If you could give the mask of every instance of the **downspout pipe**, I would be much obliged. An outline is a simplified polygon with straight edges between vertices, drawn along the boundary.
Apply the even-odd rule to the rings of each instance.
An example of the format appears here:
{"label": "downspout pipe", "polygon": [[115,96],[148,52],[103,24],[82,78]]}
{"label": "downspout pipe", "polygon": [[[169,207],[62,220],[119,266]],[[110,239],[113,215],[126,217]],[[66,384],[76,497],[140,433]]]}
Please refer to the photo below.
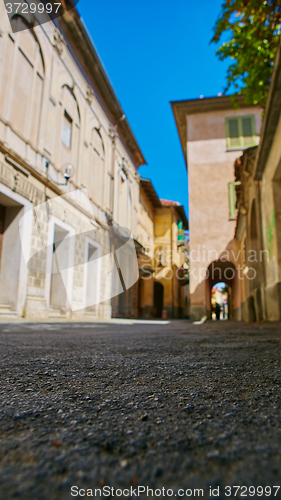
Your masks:
{"label": "downspout pipe", "polygon": [[[118,132],[117,127],[120,122],[126,119],[126,116],[123,114],[119,120],[114,125],[110,127],[109,134],[112,140],[112,155],[111,170],[110,179],[111,183],[110,190],[110,213],[108,219],[108,225],[113,227],[114,203],[114,191],[115,169],[116,145],[116,139],[118,136]],[[112,266],[112,270],[114,269],[114,265],[118,270],[119,266],[115,252],[115,247],[114,236],[111,236],[111,252]],[[112,317],[118,315],[117,296],[115,300],[111,299],[112,313]],[[113,292],[114,280],[114,276],[112,272],[112,290]],[[121,281],[123,288],[124,288],[123,284]]]}
{"label": "downspout pipe", "polygon": [[114,187],[115,171],[115,167],[116,145],[116,138],[118,138],[118,129],[117,131],[118,124],[126,119],[126,115],[124,113],[119,120],[112,126],[109,132],[109,134],[112,140],[112,153],[111,174],[111,179],[110,200],[110,215],[113,221],[114,203]]}

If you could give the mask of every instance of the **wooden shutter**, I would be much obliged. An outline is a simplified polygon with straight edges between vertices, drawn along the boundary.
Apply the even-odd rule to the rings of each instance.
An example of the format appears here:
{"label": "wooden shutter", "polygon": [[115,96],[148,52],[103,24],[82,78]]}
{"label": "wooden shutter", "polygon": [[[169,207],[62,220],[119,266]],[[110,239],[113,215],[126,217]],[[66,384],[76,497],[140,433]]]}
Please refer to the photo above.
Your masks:
{"label": "wooden shutter", "polygon": [[227,148],[230,149],[237,149],[241,147],[241,140],[239,130],[239,119],[237,118],[231,118],[227,119]]}
{"label": "wooden shutter", "polygon": [[254,118],[253,116],[249,116],[247,117],[242,117],[241,120],[241,124],[243,140],[243,144],[244,148],[250,147],[255,145],[255,137],[254,122]]}
{"label": "wooden shutter", "polygon": [[236,186],[241,184],[240,180],[236,182],[231,182],[228,184],[229,192],[229,219],[236,219],[237,212],[236,203],[237,199],[236,192]]}

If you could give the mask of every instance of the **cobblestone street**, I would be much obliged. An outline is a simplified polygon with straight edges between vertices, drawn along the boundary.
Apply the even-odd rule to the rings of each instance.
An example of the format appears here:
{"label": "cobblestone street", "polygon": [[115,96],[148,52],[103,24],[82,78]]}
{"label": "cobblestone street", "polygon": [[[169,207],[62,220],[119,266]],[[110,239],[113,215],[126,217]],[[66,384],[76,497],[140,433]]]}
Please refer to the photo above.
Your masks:
{"label": "cobblestone street", "polygon": [[[219,488],[219,499],[227,498],[225,486],[281,486],[281,431],[280,427],[281,385],[280,356],[281,344],[280,323],[247,324],[224,322],[208,322],[203,325],[194,325],[184,321],[175,321],[168,324],[119,323],[97,324],[39,324],[0,324],[1,361],[1,497],[6,500],[12,498],[44,500],[70,499],[72,485],[87,490],[108,486],[116,488],[132,488],[132,498],[138,486],[173,489],[175,496],[180,488],[193,492],[191,498],[196,497],[194,489],[203,488],[204,497],[209,498],[209,487]],[[281,498],[281,487],[275,498]],[[159,498],[169,498],[163,492]],[[257,492],[251,497],[258,498]],[[270,498],[274,498],[273,489]]]}

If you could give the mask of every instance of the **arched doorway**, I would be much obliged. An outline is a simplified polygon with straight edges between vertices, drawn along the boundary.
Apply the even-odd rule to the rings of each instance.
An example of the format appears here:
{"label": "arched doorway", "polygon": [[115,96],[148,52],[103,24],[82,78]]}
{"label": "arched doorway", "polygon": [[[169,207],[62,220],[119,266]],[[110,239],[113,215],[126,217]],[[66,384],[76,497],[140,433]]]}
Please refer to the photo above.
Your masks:
{"label": "arched doorway", "polygon": [[213,286],[211,292],[211,296],[212,316],[211,316],[213,320],[228,320],[228,311],[229,293],[228,286],[224,282],[220,282]]}
{"label": "arched doorway", "polygon": [[211,263],[208,268],[207,272],[206,287],[206,302],[207,314],[210,320],[212,317],[212,290],[215,285],[224,285],[224,293],[227,297],[227,319],[231,319],[235,317],[235,311],[238,307],[238,278],[236,268],[232,262],[224,260],[218,260]]}
{"label": "arched doorway", "polygon": [[164,295],[164,286],[160,283],[156,281],[154,283],[154,316],[157,318],[162,318],[163,305]]}

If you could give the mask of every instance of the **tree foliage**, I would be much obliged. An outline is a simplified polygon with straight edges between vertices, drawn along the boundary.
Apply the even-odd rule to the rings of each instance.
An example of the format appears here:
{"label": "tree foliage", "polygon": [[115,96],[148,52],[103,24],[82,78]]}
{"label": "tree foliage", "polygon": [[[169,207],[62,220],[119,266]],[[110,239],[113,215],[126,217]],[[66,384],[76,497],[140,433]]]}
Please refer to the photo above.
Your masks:
{"label": "tree foliage", "polygon": [[[275,56],[281,30],[281,0],[224,0],[221,14],[214,27],[214,35],[211,42],[221,42],[220,46],[216,52],[221,61],[229,57],[233,60],[228,69],[227,76],[227,84],[224,90],[225,94],[233,85],[237,93],[243,93],[247,104],[259,104],[265,107],[267,97],[273,69]],[[222,42],[226,37],[228,40]]]}

